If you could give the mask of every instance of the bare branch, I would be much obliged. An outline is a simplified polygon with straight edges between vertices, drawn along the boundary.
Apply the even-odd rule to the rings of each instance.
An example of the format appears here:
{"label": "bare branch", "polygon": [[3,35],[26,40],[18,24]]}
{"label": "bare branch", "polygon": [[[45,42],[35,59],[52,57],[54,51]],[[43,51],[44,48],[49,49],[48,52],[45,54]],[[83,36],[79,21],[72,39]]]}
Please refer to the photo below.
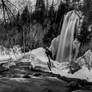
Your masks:
{"label": "bare branch", "polygon": [[12,5],[17,9],[19,9],[15,6],[17,5],[15,5],[8,0],[6,1],[8,2]]}
{"label": "bare branch", "polygon": [[8,11],[6,7],[5,6],[6,12],[7,14],[10,21],[11,21],[11,19]]}
{"label": "bare branch", "polygon": [[15,20],[15,17],[11,10],[6,6],[7,10],[11,13]]}
{"label": "bare branch", "polygon": [[5,4],[3,0],[1,0],[2,4],[3,12],[3,18],[5,23],[6,23],[5,14]]}

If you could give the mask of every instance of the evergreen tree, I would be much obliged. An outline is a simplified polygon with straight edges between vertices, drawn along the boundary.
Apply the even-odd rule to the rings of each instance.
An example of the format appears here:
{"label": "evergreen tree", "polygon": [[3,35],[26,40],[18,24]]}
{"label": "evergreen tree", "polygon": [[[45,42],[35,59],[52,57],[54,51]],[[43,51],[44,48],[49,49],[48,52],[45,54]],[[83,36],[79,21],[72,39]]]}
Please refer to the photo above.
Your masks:
{"label": "evergreen tree", "polygon": [[37,0],[36,3],[35,7],[35,11],[44,11],[45,9],[45,5],[44,0]]}
{"label": "evergreen tree", "polygon": [[50,22],[49,26],[50,26],[49,30],[48,31],[44,37],[43,40],[44,44],[48,46],[50,45],[52,39],[58,35],[58,31],[56,29],[55,19],[56,17],[56,13],[54,5],[54,3],[53,1],[49,9],[48,14],[48,18]]}
{"label": "evergreen tree", "polygon": [[22,27],[21,20],[21,16],[19,12],[18,12],[16,16],[16,23],[15,21],[16,25],[16,26],[19,32],[22,31]]}
{"label": "evergreen tree", "polygon": [[21,19],[23,26],[25,24],[29,24],[30,22],[30,15],[27,5],[24,9],[22,14],[21,15]]}
{"label": "evergreen tree", "polygon": [[16,16],[16,21],[15,22],[17,26],[20,22],[20,15],[19,10]]}
{"label": "evergreen tree", "polygon": [[48,16],[51,22],[52,25],[55,21],[56,15],[55,6],[54,8],[54,3],[53,1],[48,12]]}
{"label": "evergreen tree", "polygon": [[34,14],[33,13],[32,19],[34,19],[38,22],[42,24],[43,24],[45,16],[45,11],[46,13],[44,0],[37,0],[36,2]]}
{"label": "evergreen tree", "polygon": [[68,5],[68,3],[64,3],[61,1],[57,11],[56,18],[57,29],[59,32],[62,27],[62,22],[63,24],[64,15],[69,11],[73,9],[69,7],[71,6]]}
{"label": "evergreen tree", "polygon": [[[85,0],[84,2],[84,6],[82,7],[80,7],[81,12],[82,11],[85,18],[84,17],[84,21],[82,25],[82,29],[79,37],[78,37],[80,42],[83,44],[84,44],[90,41],[90,39],[88,37],[91,32],[92,34],[92,31],[90,31],[89,33],[88,28],[92,23],[92,1],[90,0]],[[91,30],[92,30],[92,29],[91,28]]]}
{"label": "evergreen tree", "polygon": [[20,15],[19,10],[16,16],[16,20],[19,21],[20,19]]}

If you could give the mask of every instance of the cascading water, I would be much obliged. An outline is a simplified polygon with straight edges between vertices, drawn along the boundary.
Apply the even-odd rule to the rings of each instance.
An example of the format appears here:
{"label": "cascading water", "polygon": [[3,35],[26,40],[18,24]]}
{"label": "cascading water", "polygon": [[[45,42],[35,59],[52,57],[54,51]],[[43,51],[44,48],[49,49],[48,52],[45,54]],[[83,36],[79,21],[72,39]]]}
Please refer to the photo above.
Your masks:
{"label": "cascading water", "polygon": [[74,34],[75,31],[77,31],[79,30],[76,30],[76,26],[78,28],[80,17],[77,11],[75,10],[68,12],[66,16],[65,14],[65,16],[62,28],[60,36],[59,45],[57,54],[56,59],[56,61],[63,62],[68,61],[72,61],[73,53],[72,55],[73,48]]}

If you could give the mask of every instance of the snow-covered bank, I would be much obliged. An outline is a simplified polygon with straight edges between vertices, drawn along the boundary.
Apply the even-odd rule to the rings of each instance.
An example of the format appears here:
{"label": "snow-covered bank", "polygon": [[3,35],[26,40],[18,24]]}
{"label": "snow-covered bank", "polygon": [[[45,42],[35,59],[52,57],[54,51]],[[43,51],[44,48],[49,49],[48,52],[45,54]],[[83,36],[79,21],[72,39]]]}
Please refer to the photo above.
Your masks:
{"label": "snow-covered bank", "polygon": [[73,78],[84,79],[88,81],[88,82],[92,82],[92,70],[88,70],[88,68],[84,67],[83,68],[73,74],[69,73],[69,69],[65,69],[63,70],[55,68],[52,69],[52,72],[55,74],[61,74],[59,75],[64,76],[68,78]]}
{"label": "snow-covered bank", "polygon": [[48,62],[48,59],[45,53],[45,50],[42,48],[37,48],[39,49],[32,50],[31,53],[32,54],[34,55],[43,62]]}
{"label": "snow-covered bank", "polygon": [[[29,62],[30,64],[29,66],[33,68],[40,69],[44,71],[53,72],[51,73],[57,74],[61,74],[59,75],[64,76],[68,78],[73,78],[84,79],[90,82],[92,82],[92,67],[90,66],[91,67],[89,71],[89,68],[88,67],[91,63],[91,59],[92,53],[89,51],[83,55],[89,59],[86,59],[88,63],[87,66],[85,62],[84,63],[84,58],[82,57],[76,61],[79,62],[80,62],[81,67],[82,68],[73,74],[69,73],[69,63],[60,63],[56,61],[51,60],[51,61],[53,64],[52,68],[51,66],[51,71],[49,70],[48,66],[47,62],[48,64],[48,58],[45,52],[45,49],[41,48],[36,48],[38,49],[35,49],[24,54],[25,53],[23,53],[19,50],[14,49],[9,52],[9,54],[0,55],[0,62],[2,63],[6,63],[6,65],[5,66],[9,68],[9,66],[16,65],[17,62],[23,62],[21,63]],[[90,56],[90,60],[89,58]],[[11,58],[11,62],[10,60]],[[9,62],[7,63],[5,62]],[[81,63],[82,61],[82,65]]]}
{"label": "snow-covered bank", "polygon": [[[68,65],[70,64],[66,63],[59,63],[56,61],[50,60],[53,62],[54,66],[53,68],[52,66],[51,72],[53,72],[55,74],[61,74],[59,75],[64,76],[69,78],[73,78],[84,79],[90,82],[92,82],[92,70],[91,63],[92,57],[91,59],[92,55],[92,52],[88,51],[84,54],[84,55],[87,61],[86,60],[86,64],[85,61],[82,60],[85,58],[81,58],[76,61],[76,62],[80,62],[81,67],[82,68],[73,74],[69,73],[69,69]],[[32,54],[36,54],[34,55],[38,57],[36,58],[40,58],[38,59],[41,60],[43,62],[48,62],[48,59],[45,53],[44,49],[40,48],[33,50]],[[89,67],[90,65],[91,69],[89,71]]]}
{"label": "snow-covered bank", "polygon": [[11,57],[14,61],[15,60],[21,57],[23,54],[20,49],[22,49],[18,46],[14,46],[13,48],[8,49],[4,47],[0,46],[0,61],[4,61],[10,59]]}

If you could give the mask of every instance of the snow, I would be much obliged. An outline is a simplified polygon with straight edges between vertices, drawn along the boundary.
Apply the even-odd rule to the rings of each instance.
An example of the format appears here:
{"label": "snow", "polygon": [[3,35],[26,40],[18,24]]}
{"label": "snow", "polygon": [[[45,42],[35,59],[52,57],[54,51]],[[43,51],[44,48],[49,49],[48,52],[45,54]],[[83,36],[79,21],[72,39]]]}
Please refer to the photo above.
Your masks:
{"label": "snow", "polygon": [[24,78],[10,78],[10,80],[15,81],[22,83],[30,82],[26,79]]}
{"label": "snow", "polygon": [[48,62],[48,59],[45,53],[45,50],[42,48],[37,48],[39,49],[35,49],[31,51],[31,55],[32,54],[34,55],[43,62],[46,62],[44,63]]}
{"label": "snow", "polygon": [[[73,78],[84,79],[90,82],[92,82],[92,69],[90,70],[89,70],[87,65],[85,65],[85,63],[84,64],[80,64],[82,68],[73,74],[69,73],[69,66],[68,68],[69,63],[68,62],[62,63],[60,63],[56,61],[51,60],[53,63],[55,67],[52,67],[51,71],[55,74],[61,74],[59,75],[64,76],[69,78]],[[33,50],[32,55],[33,53],[36,57],[37,55],[37,59],[38,57],[41,61],[39,62],[48,62],[47,56],[46,56],[43,48],[40,48]],[[90,61],[87,63],[92,64],[90,63],[91,61],[92,53],[89,49],[84,55],[87,61],[88,60]],[[86,62],[82,60],[84,59],[81,57],[80,60],[80,62],[78,60],[76,61],[80,63],[81,63],[81,62]]]}
{"label": "snow", "polygon": [[[43,71],[47,71],[50,72],[50,71],[47,64],[48,60],[48,59],[45,53],[45,49],[41,48],[38,48],[33,50],[26,53],[25,54],[20,51],[19,48],[20,47],[15,47],[10,50],[5,50],[9,52],[9,54],[5,53],[5,51],[2,55],[0,51],[0,63],[6,63],[5,66],[6,67],[10,68],[8,67],[16,64],[15,60],[16,61],[21,62],[30,62],[30,63],[33,67],[34,68],[40,69],[39,68],[43,70]],[[68,65],[69,67],[69,62],[64,62],[66,63],[62,62],[64,63],[58,63],[60,62],[51,60],[52,64],[53,62],[54,67],[51,67],[51,72],[55,74],[61,74],[59,75],[64,76],[69,78],[73,78],[84,79],[90,82],[92,82],[92,68],[90,64],[92,64],[91,61],[92,63],[92,53],[91,51],[87,51],[84,55],[83,57],[78,58],[76,62],[77,62],[81,65],[81,69],[76,72],[73,74],[69,73],[69,69]],[[87,62],[90,66],[91,67],[89,71],[88,65],[86,65],[85,60],[85,59],[87,60]],[[18,60],[19,58],[20,60],[20,61]],[[84,56],[85,58],[83,58]]]}
{"label": "snow", "polygon": [[0,61],[4,61],[10,59],[9,55],[0,55]]}
{"label": "snow", "polygon": [[30,57],[31,62],[30,60],[32,66],[34,67],[32,68],[40,69],[41,70],[50,72],[47,64],[48,60],[48,59],[45,53],[45,49],[41,48],[37,48],[37,49],[32,50],[30,54],[31,59]]}
{"label": "snow", "polygon": [[83,68],[73,74],[69,73],[69,69],[60,70],[55,68],[52,69],[52,72],[55,74],[61,74],[59,75],[63,76],[70,78],[73,78],[84,79],[90,82],[92,82],[92,70],[88,70],[88,68],[84,67]]}
{"label": "snow", "polygon": [[1,46],[0,47],[0,61],[4,61],[12,58],[14,60],[19,58],[23,55],[20,50],[19,46],[14,46],[13,48],[7,49]]}

